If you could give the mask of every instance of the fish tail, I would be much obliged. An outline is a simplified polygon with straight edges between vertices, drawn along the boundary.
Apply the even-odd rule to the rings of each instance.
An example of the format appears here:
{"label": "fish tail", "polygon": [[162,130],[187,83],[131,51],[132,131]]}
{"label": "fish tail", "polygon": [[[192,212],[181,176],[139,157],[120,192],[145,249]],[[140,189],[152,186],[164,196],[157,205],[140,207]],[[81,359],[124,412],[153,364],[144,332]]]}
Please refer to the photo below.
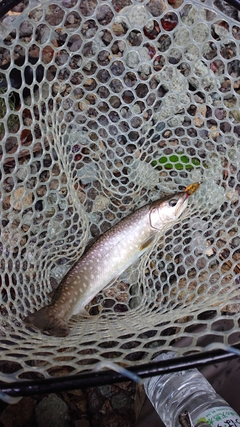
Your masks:
{"label": "fish tail", "polygon": [[69,329],[66,322],[58,317],[54,317],[52,313],[52,306],[46,306],[35,312],[30,314],[24,318],[24,322],[27,326],[35,328],[54,336],[61,337],[67,336],[69,333]]}

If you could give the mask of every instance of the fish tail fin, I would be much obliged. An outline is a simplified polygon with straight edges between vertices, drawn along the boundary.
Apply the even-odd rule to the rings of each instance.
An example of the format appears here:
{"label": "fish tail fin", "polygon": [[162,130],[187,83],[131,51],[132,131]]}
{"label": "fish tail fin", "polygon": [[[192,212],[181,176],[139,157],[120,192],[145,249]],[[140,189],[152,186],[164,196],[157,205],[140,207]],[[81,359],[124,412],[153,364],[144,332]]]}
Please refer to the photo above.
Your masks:
{"label": "fish tail fin", "polygon": [[67,336],[69,333],[69,329],[66,322],[58,317],[54,317],[52,311],[53,311],[51,306],[46,306],[35,312],[30,314],[24,318],[24,322],[27,326],[35,328],[54,336],[61,337]]}

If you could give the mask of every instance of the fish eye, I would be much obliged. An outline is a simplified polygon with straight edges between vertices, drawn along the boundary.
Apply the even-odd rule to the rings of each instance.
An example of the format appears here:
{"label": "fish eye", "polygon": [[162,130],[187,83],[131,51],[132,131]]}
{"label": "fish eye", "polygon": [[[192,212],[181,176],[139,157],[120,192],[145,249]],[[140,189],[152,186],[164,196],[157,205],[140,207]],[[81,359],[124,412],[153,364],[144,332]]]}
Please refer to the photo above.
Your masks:
{"label": "fish eye", "polygon": [[176,206],[177,204],[177,200],[176,199],[173,199],[169,200],[169,206],[172,207]]}

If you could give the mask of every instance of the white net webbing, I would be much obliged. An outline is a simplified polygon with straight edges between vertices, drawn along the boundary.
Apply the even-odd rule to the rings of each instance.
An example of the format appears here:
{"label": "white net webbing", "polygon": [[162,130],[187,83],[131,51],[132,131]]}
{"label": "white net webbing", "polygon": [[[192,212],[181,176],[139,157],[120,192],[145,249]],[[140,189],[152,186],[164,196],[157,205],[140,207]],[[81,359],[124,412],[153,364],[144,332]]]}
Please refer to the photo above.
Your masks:
{"label": "white net webbing", "polygon": [[[122,364],[146,363],[162,349],[168,349],[182,337],[189,338],[187,346],[180,349],[181,354],[202,350],[199,341],[203,333],[217,342],[233,344],[239,341],[240,299],[240,245],[239,226],[240,204],[240,111],[240,66],[239,53],[240,25],[203,2],[148,0],[144,1],[128,0],[63,0],[55,2],[30,0],[23,13],[8,16],[1,22],[0,63],[0,157],[1,230],[0,335],[0,380],[46,377],[92,369],[97,362],[108,359]],[[62,279],[90,242],[135,209],[164,194],[178,191],[195,181],[202,182],[183,218],[136,264],[126,271],[113,285],[96,296],[89,306],[90,318],[73,317],[70,322],[71,333],[65,338],[50,337],[26,327],[21,319],[49,302],[49,293]],[[220,318],[226,319],[226,331],[219,331],[215,325]],[[193,328],[201,325],[199,333]]]}

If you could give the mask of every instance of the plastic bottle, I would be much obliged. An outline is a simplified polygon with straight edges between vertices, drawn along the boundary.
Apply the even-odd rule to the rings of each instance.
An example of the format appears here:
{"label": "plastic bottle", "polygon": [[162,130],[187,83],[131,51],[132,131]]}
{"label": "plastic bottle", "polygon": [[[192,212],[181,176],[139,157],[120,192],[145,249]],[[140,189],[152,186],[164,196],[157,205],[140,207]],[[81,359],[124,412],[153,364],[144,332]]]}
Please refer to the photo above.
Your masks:
{"label": "plastic bottle", "polygon": [[[207,425],[214,427],[240,427],[240,417],[228,404],[224,399],[219,396],[203,375],[196,369],[167,374],[147,379],[144,384],[145,390],[148,397],[164,424],[168,427],[180,427],[179,416],[187,411],[189,415],[193,425],[199,427]],[[159,355],[154,361],[170,359],[176,355],[173,351]]]}

